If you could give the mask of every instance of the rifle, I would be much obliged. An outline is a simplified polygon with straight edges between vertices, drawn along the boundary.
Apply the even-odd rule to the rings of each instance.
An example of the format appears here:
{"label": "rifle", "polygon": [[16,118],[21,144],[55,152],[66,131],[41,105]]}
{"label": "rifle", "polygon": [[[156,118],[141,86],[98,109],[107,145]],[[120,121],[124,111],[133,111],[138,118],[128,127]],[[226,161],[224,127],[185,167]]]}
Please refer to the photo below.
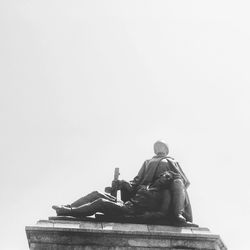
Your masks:
{"label": "rifle", "polygon": [[111,195],[117,198],[117,190],[118,192],[117,181],[118,179],[120,174],[119,172],[119,168],[115,168],[114,174],[114,178],[112,184],[111,191]]}

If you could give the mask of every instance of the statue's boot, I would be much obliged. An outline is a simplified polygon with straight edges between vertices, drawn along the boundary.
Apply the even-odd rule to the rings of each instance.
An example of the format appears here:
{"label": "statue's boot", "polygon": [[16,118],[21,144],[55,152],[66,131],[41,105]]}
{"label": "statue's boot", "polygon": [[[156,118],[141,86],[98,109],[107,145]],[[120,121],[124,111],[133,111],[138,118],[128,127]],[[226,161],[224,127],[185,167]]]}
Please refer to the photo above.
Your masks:
{"label": "statue's boot", "polygon": [[67,216],[71,215],[71,208],[67,206],[61,206],[53,205],[52,207],[56,212],[58,217],[59,216]]}
{"label": "statue's boot", "polygon": [[177,179],[175,180],[174,180],[171,186],[172,194],[173,214],[174,212],[175,220],[179,223],[185,223],[186,221],[185,217],[183,216],[185,204],[186,195],[185,194],[185,187],[181,179]]}
{"label": "statue's boot", "polygon": [[83,217],[91,215],[93,215],[96,211],[101,210],[103,204],[102,202],[103,198],[102,200],[101,198],[94,201],[95,202],[88,203],[78,207],[74,207],[62,206],[53,205],[52,207],[56,212],[58,217],[59,216],[68,216],[79,217]]}

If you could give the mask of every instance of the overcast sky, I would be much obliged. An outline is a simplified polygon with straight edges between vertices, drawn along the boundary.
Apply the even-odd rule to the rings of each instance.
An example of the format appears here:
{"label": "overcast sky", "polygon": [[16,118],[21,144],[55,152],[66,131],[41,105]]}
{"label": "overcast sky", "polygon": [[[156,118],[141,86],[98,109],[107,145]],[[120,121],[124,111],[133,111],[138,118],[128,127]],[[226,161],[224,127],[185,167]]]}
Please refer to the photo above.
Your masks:
{"label": "overcast sky", "polygon": [[249,175],[250,105],[249,91],[250,75],[250,18],[248,1],[93,1],[44,1],[2,1],[0,5],[0,156],[1,174],[0,178],[1,222],[0,232],[2,249],[24,250],[28,248],[24,227],[55,214],[50,205],[68,203],[93,190],[102,190],[111,183],[115,166],[120,168],[121,178],[129,180],[133,178],[144,161],[153,156],[153,143],[160,138],[169,142],[171,155],[177,159],[191,182],[189,190],[195,222],[202,227],[207,227],[213,232],[220,235],[230,250],[245,250],[249,247],[250,197]]}

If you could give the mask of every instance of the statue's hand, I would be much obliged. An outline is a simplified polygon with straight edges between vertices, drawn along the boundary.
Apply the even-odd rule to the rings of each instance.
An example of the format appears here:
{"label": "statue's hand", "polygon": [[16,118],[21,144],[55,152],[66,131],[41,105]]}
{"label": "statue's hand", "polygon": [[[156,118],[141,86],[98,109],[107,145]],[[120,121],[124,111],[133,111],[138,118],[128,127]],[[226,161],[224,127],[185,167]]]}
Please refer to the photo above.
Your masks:
{"label": "statue's hand", "polygon": [[121,181],[119,180],[113,180],[111,186],[112,187],[107,187],[105,188],[105,192],[110,193],[112,193],[113,190],[120,190],[121,188]]}
{"label": "statue's hand", "polygon": [[120,180],[113,180],[112,183],[112,189],[114,189],[119,190],[120,188]]}
{"label": "statue's hand", "polygon": [[105,187],[104,192],[105,190],[105,192],[110,194],[112,191],[112,187]]}

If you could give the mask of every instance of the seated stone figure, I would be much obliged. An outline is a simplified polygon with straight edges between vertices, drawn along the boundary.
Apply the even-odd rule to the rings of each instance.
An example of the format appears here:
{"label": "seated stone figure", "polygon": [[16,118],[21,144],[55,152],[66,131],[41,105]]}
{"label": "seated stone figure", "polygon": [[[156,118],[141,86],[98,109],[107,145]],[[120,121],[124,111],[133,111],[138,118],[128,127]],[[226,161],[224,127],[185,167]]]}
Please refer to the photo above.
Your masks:
{"label": "seated stone figure", "polygon": [[[178,222],[185,222],[187,221],[192,222],[192,211],[188,195],[186,189],[190,184],[184,173],[178,163],[173,158],[168,156],[169,150],[167,144],[163,141],[157,141],[154,145],[155,156],[151,159],[144,162],[137,176],[131,182],[119,181],[119,187],[121,190],[121,197],[123,201],[132,200],[139,195],[137,191],[146,186],[149,190],[148,194],[159,197],[160,206],[158,205],[157,215],[167,216]],[[153,204],[152,199],[139,199],[140,205],[141,207],[144,203],[148,207]]]}
{"label": "seated stone figure", "polygon": [[78,217],[90,216],[98,212],[104,213],[105,215],[134,216],[139,216],[147,218],[172,218],[172,220],[181,223],[192,222],[192,215],[191,208],[186,189],[189,184],[189,182],[177,162],[172,158],[168,156],[169,149],[166,143],[162,141],[157,141],[154,145],[155,156],[150,159],[145,161],[138,174],[131,182],[122,181],[116,181],[112,185],[121,190],[121,201],[119,201],[114,197],[107,193],[102,193],[95,191],[81,198],[69,205],[61,206],[54,206],[51,208],[55,209],[58,216],[69,216],[67,215]]}

